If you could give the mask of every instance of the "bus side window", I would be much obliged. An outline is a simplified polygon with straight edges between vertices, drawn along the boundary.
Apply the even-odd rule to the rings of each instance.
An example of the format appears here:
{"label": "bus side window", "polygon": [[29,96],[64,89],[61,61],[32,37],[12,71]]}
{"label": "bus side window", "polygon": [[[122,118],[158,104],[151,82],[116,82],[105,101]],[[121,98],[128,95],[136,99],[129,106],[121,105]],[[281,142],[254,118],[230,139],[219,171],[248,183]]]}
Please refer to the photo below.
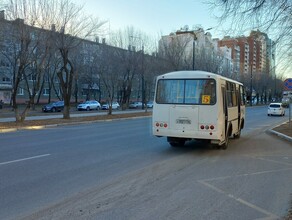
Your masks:
{"label": "bus side window", "polygon": [[204,87],[204,88],[201,95],[200,96],[201,98],[206,97],[208,101],[206,101],[200,100],[200,103],[205,104],[215,104],[216,102],[216,94],[215,81],[213,80],[206,80]]}

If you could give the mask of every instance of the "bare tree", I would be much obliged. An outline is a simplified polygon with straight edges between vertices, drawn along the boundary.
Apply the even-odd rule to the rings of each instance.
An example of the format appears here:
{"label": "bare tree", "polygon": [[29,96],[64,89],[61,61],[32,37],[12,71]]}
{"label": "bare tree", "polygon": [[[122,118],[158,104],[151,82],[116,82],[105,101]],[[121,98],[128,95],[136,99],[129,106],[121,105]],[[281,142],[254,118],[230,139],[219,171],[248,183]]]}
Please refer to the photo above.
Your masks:
{"label": "bare tree", "polygon": [[193,56],[194,54],[194,47],[190,47],[188,51],[187,48],[188,46],[193,44],[194,38],[190,35],[181,35],[181,36],[173,34],[168,35],[170,36],[163,36],[161,40],[160,41],[159,56],[164,58],[168,61],[172,68],[174,70],[191,69],[192,65],[192,60],[191,63],[189,58]]}
{"label": "bare tree", "polygon": [[[45,24],[38,21],[39,16],[41,12],[39,8],[43,5],[43,1],[35,1],[11,0],[6,2],[6,7],[7,24],[6,28],[11,28],[5,33],[9,33],[9,39],[6,39],[5,45],[6,49],[3,54],[5,56],[6,60],[10,62],[12,73],[12,105],[15,112],[15,117],[17,122],[24,121],[27,113],[34,103],[35,96],[39,91],[41,82],[43,75],[43,67],[48,51],[48,45],[47,45],[49,34],[41,27],[45,27]],[[16,100],[17,95],[20,89],[25,90],[29,96],[25,109],[21,112],[19,112]]]}
{"label": "bare tree", "polygon": [[[59,84],[56,83],[57,79],[57,71],[59,67],[60,63],[60,60],[55,56],[55,52],[56,52],[53,47],[50,51],[45,63],[44,68],[44,76],[41,85],[40,91],[38,96],[37,103],[39,103],[39,100],[43,92],[44,93],[49,96],[47,102],[50,103],[51,101],[52,95],[56,96],[59,100],[62,100],[63,98]],[[46,86],[46,87],[43,86],[47,85]]]}
{"label": "bare tree", "polygon": [[110,47],[107,45],[101,45],[101,52],[98,57],[96,57],[98,65],[97,66],[97,71],[99,75],[101,83],[103,87],[105,94],[106,100],[109,106],[108,113],[110,116],[112,113],[112,104],[114,100],[117,96],[119,90],[122,86],[123,82],[123,75],[121,74],[123,66],[121,62],[121,51],[125,51],[115,47]]}
{"label": "bare tree", "polygon": [[97,35],[100,28],[105,22],[102,22],[89,16],[84,15],[82,9],[84,7],[75,5],[71,0],[55,0],[52,9],[55,16],[53,20],[56,29],[56,33],[54,38],[55,45],[60,55],[61,59],[61,64],[57,74],[60,82],[61,87],[64,100],[64,107],[63,118],[66,119],[70,118],[70,102],[72,93],[72,89],[74,81],[76,74],[76,66],[73,60],[74,52],[78,47],[84,39],[92,38],[92,37]]}
{"label": "bare tree", "polygon": [[141,67],[142,62],[142,58],[141,54],[144,53],[144,49],[147,45],[147,36],[140,31],[132,27],[128,27],[123,30],[119,30],[118,32],[113,34],[110,40],[111,45],[121,48],[126,49],[117,51],[120,61],[119,61],[122,65],[120,71],[122,74],[122,87],[121,85],[122,107],[123,109],[127,108],[131,97],[132,88],[133,88],[134,79],[141,75],[142,68]]}

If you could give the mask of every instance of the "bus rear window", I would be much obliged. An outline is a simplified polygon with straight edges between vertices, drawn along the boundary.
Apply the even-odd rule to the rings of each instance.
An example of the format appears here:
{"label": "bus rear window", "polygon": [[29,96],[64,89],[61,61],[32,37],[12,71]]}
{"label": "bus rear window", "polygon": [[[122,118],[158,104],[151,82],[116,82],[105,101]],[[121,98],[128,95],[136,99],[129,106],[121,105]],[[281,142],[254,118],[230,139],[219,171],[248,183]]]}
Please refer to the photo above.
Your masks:
{"label": "bus rear window", "polygon": [[156,102],[160,104],[186,104],[207,105],[212,105],[216,103],[216,84],[214,79],[160,79],[157,84],[156,97]]}

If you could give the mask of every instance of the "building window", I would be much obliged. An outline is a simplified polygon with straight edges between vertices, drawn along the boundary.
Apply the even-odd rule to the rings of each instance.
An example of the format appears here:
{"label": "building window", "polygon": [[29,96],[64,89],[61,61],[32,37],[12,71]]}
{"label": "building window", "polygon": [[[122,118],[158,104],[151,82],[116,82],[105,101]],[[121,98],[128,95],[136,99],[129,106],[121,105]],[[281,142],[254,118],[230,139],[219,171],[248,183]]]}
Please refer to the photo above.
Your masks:
{"label": "building window", "polygon": [[36,75],[31,74],[31,75],[28,76],[28,80],[31,81],[36,81]]}
{"label": "building window", "polygon": [[17,96],[18,95],[24,95],[24,89],[22,88],[18,88]]}
{"label": "building window", "polygon": [[48,88],[44,88],[46,89],[43,89],[43,95],[45,96],[49,96],[50,90]]}
{"label": "building window", "polygon": [[4,82],[11,82],[11,79],[8,77],[3,77],[2,80]]}
{"label": "building window", "polygon": [[45,75],[47,76],[44,76],[44,78],[45,82],[49,82],[49,76]]}

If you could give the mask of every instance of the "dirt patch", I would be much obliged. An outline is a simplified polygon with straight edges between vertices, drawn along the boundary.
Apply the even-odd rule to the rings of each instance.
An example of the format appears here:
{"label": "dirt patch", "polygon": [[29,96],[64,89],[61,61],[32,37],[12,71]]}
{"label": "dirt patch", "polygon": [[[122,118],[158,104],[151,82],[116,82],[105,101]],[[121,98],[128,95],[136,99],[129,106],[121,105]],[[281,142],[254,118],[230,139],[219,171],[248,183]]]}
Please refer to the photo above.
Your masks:
{"label": "dirt patch", "polygon": [[68,119],[51,119],[35,120],[25,121],[20,123],[12,122],[1,122],[0,125],[0,129],[5,129],[22,128],[34,126],[42,126],[58,124],[73,124],[87,122],[91,122],[103,120],[119,119],[136,117],[151,116],[153,112],[138,112],[136,113],[117,114],[109,115],[88,116],[82,117],[76,117]]}
{"label": "dirt patch", "polygon": [[273,128],[274,131],[284,134],[290,137],[292,137],[292,121],[289,125],[289,122],[287,122],[277,127]]}

